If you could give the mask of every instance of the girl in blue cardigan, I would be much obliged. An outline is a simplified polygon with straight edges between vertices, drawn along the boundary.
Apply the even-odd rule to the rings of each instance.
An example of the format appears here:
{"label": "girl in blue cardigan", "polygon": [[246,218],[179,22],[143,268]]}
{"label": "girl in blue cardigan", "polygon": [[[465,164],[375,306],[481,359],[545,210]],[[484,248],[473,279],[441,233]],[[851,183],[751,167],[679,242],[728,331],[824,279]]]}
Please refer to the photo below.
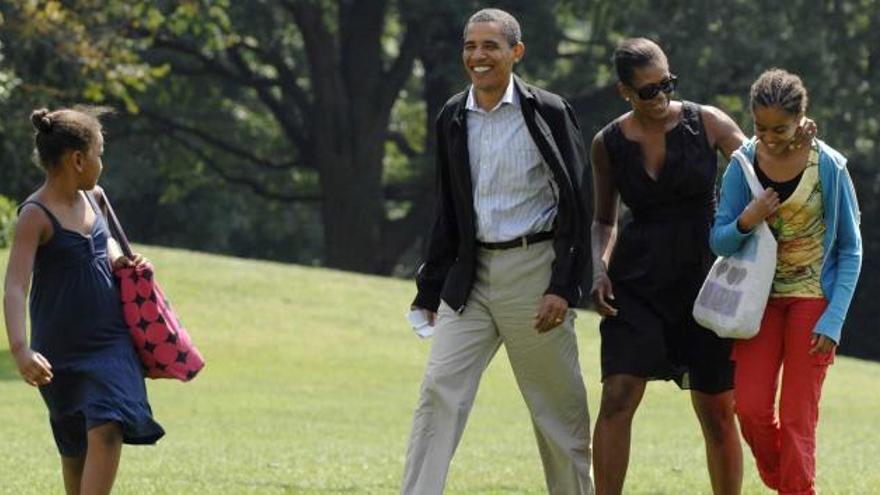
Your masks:
{"label": "girl in blue cardigan", "polygon": [[[840,340],[842,325],[853,295],[861,264],[862,250],[859,229],[859,212],[853,186],[846,168],[846,158],[818,138],[808,147],[793,150],[789,145],[804,121],[808,100],[807,91],[799,77],[777,68],[763,73],[751,88],[751,102],[756,136],[740,148],[754,164],[756,173],[765,191],[753,199],[741,167],[732,163],[724,174],[719,205],[709,243],[715,254],[726,257],[738,251],[760,223],[766,220],[778,241],[777,264],[771,293],[758,335],[750,340],[738,340],[734,346],[736,411],[744,438],[754,453],[760,476],[767,486],[785,494],[815,494],[815,434],[822,383]],[[780,384],[780,367],[782,371],[778,414],[774,404]]]}

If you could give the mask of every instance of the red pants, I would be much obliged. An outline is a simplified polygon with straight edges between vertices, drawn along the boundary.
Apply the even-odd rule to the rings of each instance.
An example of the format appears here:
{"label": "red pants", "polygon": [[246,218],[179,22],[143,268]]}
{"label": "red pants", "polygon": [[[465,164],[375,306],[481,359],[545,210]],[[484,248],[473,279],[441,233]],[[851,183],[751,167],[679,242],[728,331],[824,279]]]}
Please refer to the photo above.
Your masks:
{"label": "red pants", "polygon": [[[734,395],[736,412],[743,436],[753,452],[760,475],[766,485],[782,494],[814,494],[816,430],[821,389],[828,366],[833,362],[834,352],[810,355],[812,330],[828,303],[823,298],[771,298],[768,303],[758,335],[752,339],[736,341],[733,353],[736,362]],[[774,409],[778,386],[781,366],[782,378],[778,415]]]}

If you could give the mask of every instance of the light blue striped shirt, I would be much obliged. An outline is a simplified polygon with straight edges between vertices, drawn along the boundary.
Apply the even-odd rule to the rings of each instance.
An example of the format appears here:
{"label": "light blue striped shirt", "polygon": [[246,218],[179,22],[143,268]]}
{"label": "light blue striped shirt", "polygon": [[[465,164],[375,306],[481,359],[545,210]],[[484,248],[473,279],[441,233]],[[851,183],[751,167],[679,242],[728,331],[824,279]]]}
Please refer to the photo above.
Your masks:
{"label": "light blue striped shirt", "polygon": [[520,102],[512,78],[503,97],[496,107],[487,112],[479,108],[471,86],[466,103],[469,158],[472,178],[477,241],[485,242],[499,242],[511,240],[526,235],[552,229],[557,209],[558,190],[549,168],[543,159],[528,130],[520,108]]}

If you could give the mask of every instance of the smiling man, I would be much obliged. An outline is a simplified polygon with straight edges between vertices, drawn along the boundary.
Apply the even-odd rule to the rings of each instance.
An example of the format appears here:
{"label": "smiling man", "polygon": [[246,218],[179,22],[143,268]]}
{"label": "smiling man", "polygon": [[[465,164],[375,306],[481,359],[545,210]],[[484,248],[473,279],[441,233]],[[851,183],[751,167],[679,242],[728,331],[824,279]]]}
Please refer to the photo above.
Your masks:
{"label": "smiling man", "polygon": [[406,495],[442,494],[453,453],[460,439],[483,372],[502,343],[531,416],[550,494],[593,494],[590,466],[589,423],[585,390],[579,364],[572,306],[580,297],[580,279],[586,257],[585,218],[579,185],[585,156],[583,140],[571,108],[561,97],[527,84],[512,73],[525,51],[518,22],[510,14],[493,8],[474,13],[465,26],[462,60],[472,86],[450,99],[440,113],[436,122],[438,191],[436,215],[425,259],[417,274],[418,293],[412,306],[437,327],[415,414],[401,492]]}

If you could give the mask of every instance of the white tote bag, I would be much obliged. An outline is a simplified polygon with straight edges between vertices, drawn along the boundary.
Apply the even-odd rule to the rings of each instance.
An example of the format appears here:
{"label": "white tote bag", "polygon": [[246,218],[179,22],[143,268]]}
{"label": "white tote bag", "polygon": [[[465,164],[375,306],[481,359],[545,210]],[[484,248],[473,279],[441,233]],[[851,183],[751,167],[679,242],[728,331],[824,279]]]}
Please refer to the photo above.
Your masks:
{"label": "white tote bag", "polygon": [[[693,308],[693,316],[699,324],[715,332],[719,337],[749,339],[758,333],[772,285],[775,274],[777,258],[777,242],[766,222],[761,222],[739,251],[730,256],[718,258],[713,265],[700,291]],[[741,166],[754,198],[764,190],[756,176],[752,163],[742,152],[736,151],[733,155],[734,160]]]}

